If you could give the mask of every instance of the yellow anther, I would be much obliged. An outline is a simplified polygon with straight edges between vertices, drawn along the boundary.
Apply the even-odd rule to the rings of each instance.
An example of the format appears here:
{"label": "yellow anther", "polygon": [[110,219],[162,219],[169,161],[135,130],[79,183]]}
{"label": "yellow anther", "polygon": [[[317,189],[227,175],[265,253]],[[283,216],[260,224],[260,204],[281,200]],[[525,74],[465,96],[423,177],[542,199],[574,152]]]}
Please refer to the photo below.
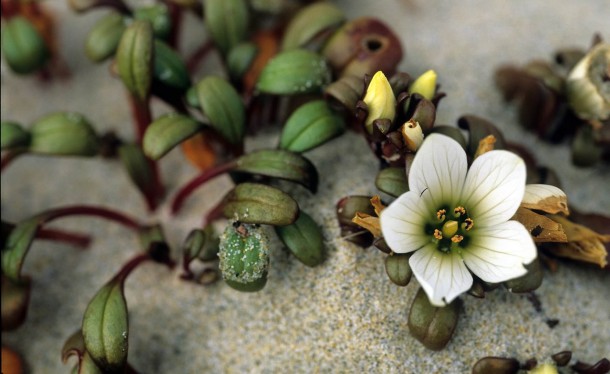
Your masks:
{"label": "yellow anther", "polygon": [[458,217],[462,215],[466,214],[466,209],[464,207],[460,206],[459,206],[454,209],[454,215],[458,216]]}
{"label": "yellow anther", "polygon": [[445,209],[441,209],[437,211],[436,215],[438,220],[442,221],[446,218],[445,213],[446,215],[446,211]]}
{"label": "yellow anther", "polygon": [[442,233],[443,237],[448,238],[452,237],[453,236],[457,233],[458,229],[458,222],[453,220],[452,220],[445,222],[442,228]]}
{"label": "yellow anther", "polygon": [[467,218],[462,224],[462,228],[468,231],[472,229],[474,225],[474,221],[470,218]]}
{"label": "yellow anther", "polygon": [[463,236],[459,235],[455,235],[451,237],[451,241],[455,243],[460,243],[464,238]]}
{"label": "yellow anther", "polygon": [[433,234],[436,239],[441,240],[443,237],[442,232],[440,230],[436,229],[435,228],[434,234]]}

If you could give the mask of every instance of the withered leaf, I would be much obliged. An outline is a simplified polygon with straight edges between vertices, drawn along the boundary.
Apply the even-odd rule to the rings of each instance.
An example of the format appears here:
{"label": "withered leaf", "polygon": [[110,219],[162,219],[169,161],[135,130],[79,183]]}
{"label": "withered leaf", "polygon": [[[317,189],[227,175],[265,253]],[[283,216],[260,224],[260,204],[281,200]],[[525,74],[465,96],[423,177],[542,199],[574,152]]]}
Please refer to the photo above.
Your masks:
{"label": "withered leaf", "polygon": [[543,215],[534,212],[521,206],[512,218],[512,219],[518,221],[524,225],[536,243],[553,242],[567,242],[568,238],[564,232],[561,224]]}

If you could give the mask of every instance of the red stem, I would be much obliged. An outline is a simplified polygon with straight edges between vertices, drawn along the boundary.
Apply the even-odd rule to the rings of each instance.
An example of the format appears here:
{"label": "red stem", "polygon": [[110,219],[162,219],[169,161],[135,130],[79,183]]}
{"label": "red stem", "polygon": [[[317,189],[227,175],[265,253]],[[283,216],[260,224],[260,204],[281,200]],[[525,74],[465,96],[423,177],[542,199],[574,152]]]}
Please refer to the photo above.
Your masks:
{"label": "red stem", "polygon": [[181,28],[183,16],[183,11],[182,7],[170,1],[165,0],[164,3],[169,9],[170,16],[171,20],[171,29],[170,34],[168,38],[168,43],[174,50],[178,51],[178,44]]}
{"label": "red stem", "polygon": [[76,205],[74,206],[68,206],[49,210],[43,213],[44,217],[40,223],[41,225],[55,219],[67,216],[76,215],[80,215],[93,216],[117,222],[122,225],[139,233],[143,226],[138,221],[131,217],[120,212],[106,208],[97,206],[81,205]]}
{"label": "red stem", "polygon": [[174,216],[179,211],[182,206],[185,199],[189,196],[199,187],[210,180],[233,169],[237,166],[236,161],[230,161],[230,162],[216,166],[206,170],[182,187],[174,198],[171,205],[171,212]]}
{"label": "red stem", "polygon": [[146,261],[151,260],[151,257],[146,253],[142,254],[138,254],[126,263],[116,275],[113,279],[120,281],[123,287],[125,280],[130,273],[137,267],[142,263]]}
{"label": "red stem", "polygon": [[88,235],[66,231],[61,230],[40,228],[37,233],[36,236],[37,239],[49,240],[62,242],[78,247],[82,248],[86,248],[90,245],[91,241],[91,237]]}

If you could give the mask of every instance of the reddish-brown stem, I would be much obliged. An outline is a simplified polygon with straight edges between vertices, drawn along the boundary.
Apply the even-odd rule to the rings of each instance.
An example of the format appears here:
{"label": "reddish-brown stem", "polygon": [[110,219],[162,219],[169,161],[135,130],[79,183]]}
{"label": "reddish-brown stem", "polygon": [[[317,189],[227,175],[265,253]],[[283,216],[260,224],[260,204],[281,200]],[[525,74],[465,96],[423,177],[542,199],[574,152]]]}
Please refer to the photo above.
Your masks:
{"label": "reddish-brown stem", "polygon": [[130,273],[137,267],[142,263],[146,261],[151,260],[151,257],[146,253],[142,254],[138,254],[126,263],[116,275],[113,279],[120,282],[123,287],[125,280]]}
{"label": "reddish-brown stem", "polygon": [[116,222],[130,229],[139,233],[143,226],[135,219],[125,214],[108,208],[96,206],[84,205],[73,205],[75,206],[70,206],[52,209],[43,213],[43,218],[40,223],[41,225],[55,219],[67,216],[76,215],[82,215],[98,217]]}
{"label": "reddish-brown stem", "polygon": [[90,245],[91,241],[91,237],[89,235],[77,233],[61,230],[40,228],[37,232],[36,237],[37,239],[50,240],[55,241],[62,242],[78,247],[82,248],[86,248]]}
{"label": "reddish-brown stem", "polygon": [[7,20],[19,14],[19,1],[15,0],[2,0],[1,3],[1,11],[0,15],[2,18]]}
{"label": "reddish-brown stem", "polygon": [[187,60],[187,69],[190,73],[194,73],[200,64],[208,54],[214,47],[212,40],[207,40],[196,50],[193,53]]}
{"label": "reddish-brown stem", "polygon": [[173,199],[171,206],[171,213],[176,214],[182,206],[185,199],[189,196],[199,187],[210,180],[220,175],[230,171],[236,167],[236,161],[230,161],[230,162],[216,166],[205,171],[193,179],[181,188]]}
{"label": "reddish-brown stem", "polygon": [[10,150],[12,151],[7,151],[5,155],[2,158],[0,162],[0,172],[2,171],[15,159],[26,152],[23,150]]}
{"label": "reddish-brown stem", "polygon": [[182,7],[174,3],[175,2],[165,0],[164,3],[168,7],[170,15],[171,21],[171,29],[170,34],[168,38],[168,43],[174,50],[178,51],[178,42],[181,29],[182,22],[183,16],[183,11]]}
{"label": "reddish-brown stem", "polygon": [[222,199],[221,201],[208,212],[205,214],[202,225],[204,227],[216,220],[222,217],[225,204],[225,199]]}

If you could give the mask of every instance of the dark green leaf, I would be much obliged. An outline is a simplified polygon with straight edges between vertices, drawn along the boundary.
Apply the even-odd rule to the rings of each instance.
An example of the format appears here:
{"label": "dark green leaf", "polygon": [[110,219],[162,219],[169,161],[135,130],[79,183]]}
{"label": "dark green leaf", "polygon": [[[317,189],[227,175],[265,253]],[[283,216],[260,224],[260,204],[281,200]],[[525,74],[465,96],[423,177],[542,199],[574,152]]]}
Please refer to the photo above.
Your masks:
{"label": "dark green leaf", "polygon": [[506,145],[502,133],[490,122],[477,116],[471,115],[466,115],[458,118],[458,126],[463,129],[468,130],[469,134],[469,139],[467,152],[470,156],[474,156],[478,147],[480,140],[481,140],[489,135],[493,135],[496,138],[495,149],[505,149]]}
{"label": "dark green leaf", "polygon": [[352,75],[346,75],[328,85],[324,91],[326,97],[330,98],[339,103],[352,114],[355,114],[356,106],[359,100],[363,97],[365,89],[364,81],[362,78]]}
{"label": "dark green leaf", "polygon": [[118,151],[119,157],[126,169],[131,180],[142,193],[146,196],[154,196],[156,192],[155,189],[154,173],[151,164],[144,154],[141,148],[136,144],[124,144],[119,147]]}
{"label": "dark green leaf", "polygon": [[133,12],[134,19],[139,20],[147,21],[151,23],[154,35],[158,38],[165,39],[168,37],[171,31],[171,20],[168,8],[165,4],[156,4],[154,5],[137,8]]}
{"label": "dark green leaf", "polygon": [[127,362],[128,346],[128,313],[126,301],[123,292],[123,277],[115,277],[100,289],[87,306],[83,319],[82,329],[86,350],[98,366],[105,372],[118,372],[124,369]]}
{"label": "dark green leaf", "polygon": [[244,172],[288,180],[303,185],[311,191],[315,193],[317,189],[318,181],[318,175],[314,165],[306,158],[298,154],[289,151],[281,150],[259,150],[243,156],[238,159],[235,171]]}
{"label": "dark green leaf", "polygon": [[158,160],[177,145],[194,135],[202,129],[204,126],[192,118],[188,116],[176,113],[170,113],[162,116],[157,119],[150,124],[145,133],[143,140],[143,148],[145,155],[154,160]]}
{"label": "dark green leaf", "polygon": [[451,338],[457,325],[460,307],[459,298],[444,307],[437,307],[431,304],[424,290],[420,288],[412,303],[408,319],[408,325],[411,334],[425,346],[429,349],[434,350],[440,350],[445,347]]}
{"label": "dark green leaf", "polygon": [[230,51],[227,57],[227,65],[230,75],[233,80],[238,80],[248,71],[258,52],[258,48],[255,43],[248,42],[244,42],[234,46]]}
{"label": "dark green leaf", "polygon": [[324,259],[324,247],[323,238],[320,229],[316,223],[309,215],[302,211],[300,211],[298,219],[291,225],[275,227],[276,233],[289,250],[303,263],[308,266],[313,267],[319,265]]}
{"label": "dark green leaf", "polygon": [[398,197],[409,190],[407,180],[406,172],[404,168],[394,167],[390,167],[380,171],[377,175],[375,182],[376,187],[380,190],[394,197]]}
{"label": "dark green leaf", "polygon": [[525,275],[505,282],[504,285],[510,292],[515,293],[522,293],[531,292],[535,290],[541,286],[543,279],[543,270],[539,259],[537,257],[533,262],[525,266],[528,271]]}
{"label": "dark green leaf", "polygon": [[166,85],[177,89],[182,92],[186,91],[191,85],[190,77],[186,65],[179,54],[162,41],[156,40],[154,42],[154,78],[158,81]]}
{"label": "dark green leaf", "polygon": [[25,257],[38,230],[42,217],[36,216],[19,223],[14,227],[10,234],[2,251],[2,273],[16,283],[22,280],[20,273]]}
{"label": "dark green leaf", "polygon": [[301,49],[297,49],[280,53],[270,60],[263,69],[259,77],[257,84],[257,88],[264,93],[282,95],[291,95],[320,92],[323,87],[330,82],[331,78],[330,68],[322,56],[316,53]]}
{"label": "dark green leaf", "polygon": [[204,113],[208,118],[212,127],[216,129],[226,140],[233,144],[241,144],[244,135],[246,118],[245,107],[241,98],[235,89],[225,80],[219,77],[209,76],[201,80],[197,85],[197,95],[202,109]]}
{"label": "dark green leaf", "polygon": [[298,205],[292,197],[276,188],[256,183],[243,183],[238,185],[227,195],[225,203],[224,212],[225,217],[247,223],[251,223],[266,224],[278,226],[288,225],[294,222],[298,218],[299,210]]}
{"label": "dark green leaf", "polygon": [[280,142],[280,148],[295,152],[304,152],[318,146],[343,133],[345,126],[343,118],[333,112],[324,100],[317,100],[305,104],[298,108],[288,119],[282,131]]}
{"label": "dark green leaf", "polygon": [[22,278],[18,281],[15,281],[2,274],[1,281],[1,311],[2,331],[10,331],[15,329],[22,325],[26,318],[28,308],[31,289],[31,280],[27,277]]}
{"label": "dark green leaf", "polygon": [[412,271],[410,267],[409,262],[410,254],[399,254],[395,253],[386,257],[385,262],[385,269],[387,274],[391,281],[397,285],[401,286],[405,286],[409,283],[412,276]]}

